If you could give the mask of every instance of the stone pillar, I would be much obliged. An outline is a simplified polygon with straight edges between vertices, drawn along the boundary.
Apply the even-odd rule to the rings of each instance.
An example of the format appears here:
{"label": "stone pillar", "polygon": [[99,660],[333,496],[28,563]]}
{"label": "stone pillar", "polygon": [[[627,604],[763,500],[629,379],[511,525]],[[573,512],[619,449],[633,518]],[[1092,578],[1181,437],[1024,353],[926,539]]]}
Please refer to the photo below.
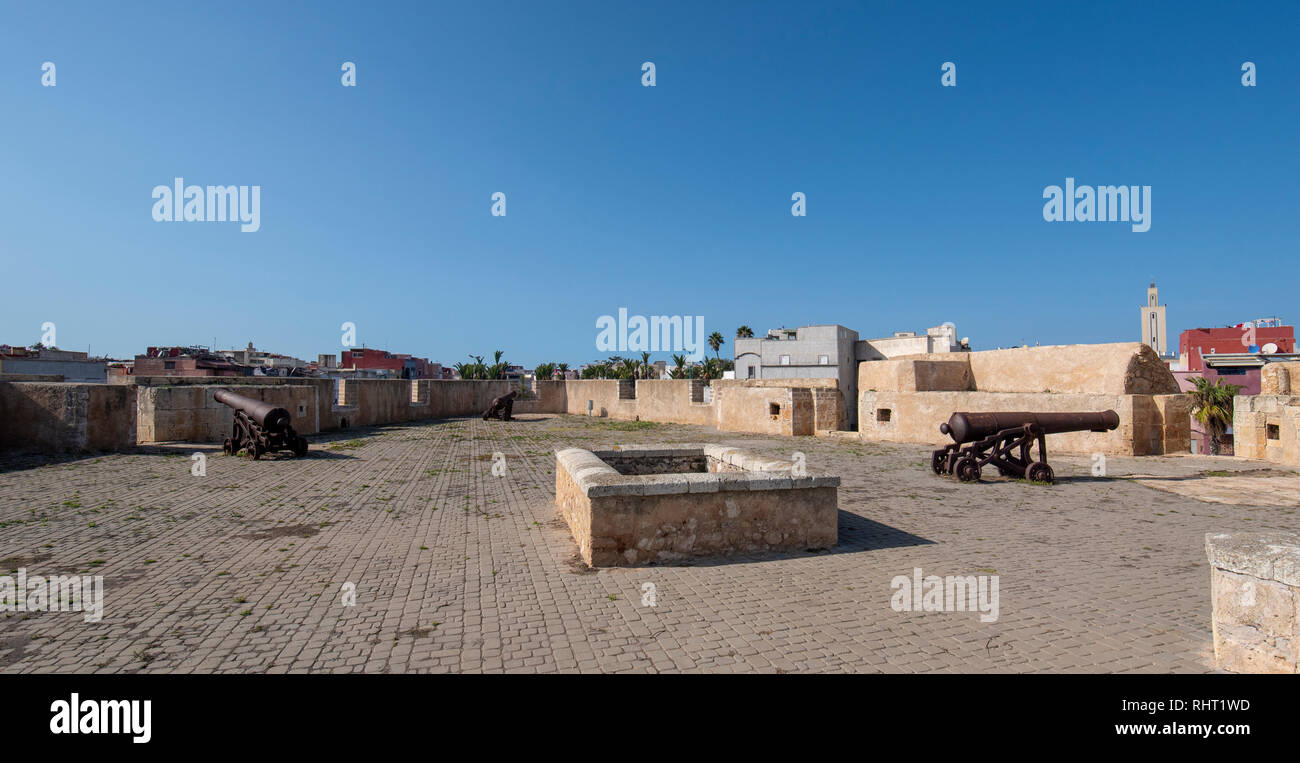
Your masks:
{"label": "stone pillar", "polygon": [[1286,366],[1291,364],[1279,364],[1266,364],[1261,371],[1261,394],[1270,395],[1291,395],[1291,376]]}
{"label": "stone pillar", "polygon": [[1214,651],[1216,666],[1221,669],[1240,673],[1300,673],[1300,534],[1272,531],[1206,534],[1206,548],[1211,570],[1211,593]]}

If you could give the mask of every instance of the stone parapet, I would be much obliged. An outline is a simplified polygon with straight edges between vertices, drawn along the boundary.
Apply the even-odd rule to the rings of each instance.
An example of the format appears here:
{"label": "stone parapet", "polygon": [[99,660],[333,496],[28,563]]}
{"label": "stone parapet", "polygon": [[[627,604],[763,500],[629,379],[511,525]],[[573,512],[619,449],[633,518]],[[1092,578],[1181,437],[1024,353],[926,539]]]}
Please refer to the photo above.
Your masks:
{"label": "stone parapet", "polygon": [[1206,534],[1206,550],[1211,569],[1211,593],[1214,651],[1218,668],[1234,672],[1294,674],[1300,672],[1300,533],[1270,532]]}

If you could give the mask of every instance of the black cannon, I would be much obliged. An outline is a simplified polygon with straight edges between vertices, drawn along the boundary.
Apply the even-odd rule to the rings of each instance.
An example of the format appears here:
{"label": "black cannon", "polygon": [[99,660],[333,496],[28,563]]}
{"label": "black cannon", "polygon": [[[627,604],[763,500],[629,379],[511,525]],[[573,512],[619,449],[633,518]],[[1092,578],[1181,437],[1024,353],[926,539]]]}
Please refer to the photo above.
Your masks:
{"label": "black cannon", "polygon": [[233,409],[233,435],[224,441],[223,450],[226,454],[233,454],[244,448],[256,461],[265,453],[282,450],[290,450],[297,456],[304,456],[308,451],[308,442],[292,428],[290,414],[284,409],[269,403],[242,396],[226,390],[218,390],[215,394],[215,400]]}
{"label": "black cannon", "polygon": [[[937,475],[955,475],[963,482],[979,481],[981,467],[992,464],[1001,476],[1016,475],[1031,482],[1054,483],[1054,473],[1047,461],[1045,436],[1050,434],[1083,431],[1104,432],[1118,428],[1120,418],[1114,410],[1100,412],[1040,413],[1023,412],[973,413],[953,413],[948,422],[940,425],[940,432],[951,436],[954,443],[933,452],[931,467]],[[1038,449],[1037,460],[1031,460],[1031,449],[1036,441]]]}
{"label": "black cannon", "polygon": [[510,421],[513,407],[513,403],[518,391],[511,391],[505,395],[494,398],[489,407],[483,414],[483,420],[486,421],[492,418],[499,418],[503,421]]}

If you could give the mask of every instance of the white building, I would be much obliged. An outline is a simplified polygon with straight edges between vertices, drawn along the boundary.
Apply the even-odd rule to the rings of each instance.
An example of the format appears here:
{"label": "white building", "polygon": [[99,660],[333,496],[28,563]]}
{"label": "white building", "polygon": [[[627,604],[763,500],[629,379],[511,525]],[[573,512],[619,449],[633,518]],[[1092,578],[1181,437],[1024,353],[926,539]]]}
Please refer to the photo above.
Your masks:
{"label": "white building", "polygon": [[856,358],[860,361],[881,360],[908,355],[970,351],[968,338],[957,339],[955,325],[949,321],[938,326],[928,328],[924,334],[908,331],[895,332],[891,337],[862,340],[857,343]]}
{"label": "white building", "polygon": [[734,379],[835,378],[842,395],[849,430],[857,429],[858,367],[859,362],[885,359],[906,355],[969,351],[967,339],[957,340],[955,324],[945,323],[928,329],[924,335],[913,332],[896,332],[892,337],[860,341],[858,332],[838,324],[811,325],[792,329],[784,328],[769,330],[765,337],[734,339],[735,364]]}
{"label": "white building", "polygon": [[306,361],[293,357],[274,353],[270,353],[256,350],[250,341],[245,349],[220,350],[218,354],[226,357],[236,363],[250,367],[268,369],[280,369],[289,370],[295,368],[305,368],[309,365]]}

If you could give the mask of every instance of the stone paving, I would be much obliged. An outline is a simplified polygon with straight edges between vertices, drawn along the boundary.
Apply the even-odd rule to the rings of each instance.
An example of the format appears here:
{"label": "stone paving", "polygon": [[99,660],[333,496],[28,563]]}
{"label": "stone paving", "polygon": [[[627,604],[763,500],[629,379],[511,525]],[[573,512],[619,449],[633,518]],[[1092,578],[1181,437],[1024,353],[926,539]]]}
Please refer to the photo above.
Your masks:
{"label": "stone paving", "polygon": [[[1204,672],[1212,669],[1206,531],[1296,529],[1295,505],[1250,505],[1254,476],[1300,483],[1300,475],[1242,459],[1202,457],[1109,458],[1108,477],[1093,477],[1087,457],[1054,457],[1059,483],[1051,488],[986,476],[982,484],[960,484],[929,473],[927,448],[834,438],[748,436],[697,427],[537,415],[506,422],[459,419],[314,436],[309,459],[226,457],[213,445],[145,448],[135,453],[50,462],[31,456],[0,456],[0,575],[84,573],[105,577],[105,614],[96,624],[72,612],[0,613],[0,672],[985,672]],[[575,545],[554,506],[554,451],[565,447],[608,448],[618,443],[717,442],[783,458],[804,451],[810,472],[841,475],[839,546],[830,551],[705,560],[686,565],[587,570],[576,560]],[[928,575],[998,575],[1001,606],[997,622],[982,623],[977,612],[895,612],[890,581],[919,567]],[[1236,481],[1242,506],[1208,501],[1158,488],[1167,481],[1185,492],[1204,473]],[[190,475],[195,451],[206,455],[206,476]],[[644,583],[653,583],[656,607],[642,604]],[[505,476],[492,474],[496,452],[504,456]],[[343,605],[347,583],[355,584],[355,606]]]}

